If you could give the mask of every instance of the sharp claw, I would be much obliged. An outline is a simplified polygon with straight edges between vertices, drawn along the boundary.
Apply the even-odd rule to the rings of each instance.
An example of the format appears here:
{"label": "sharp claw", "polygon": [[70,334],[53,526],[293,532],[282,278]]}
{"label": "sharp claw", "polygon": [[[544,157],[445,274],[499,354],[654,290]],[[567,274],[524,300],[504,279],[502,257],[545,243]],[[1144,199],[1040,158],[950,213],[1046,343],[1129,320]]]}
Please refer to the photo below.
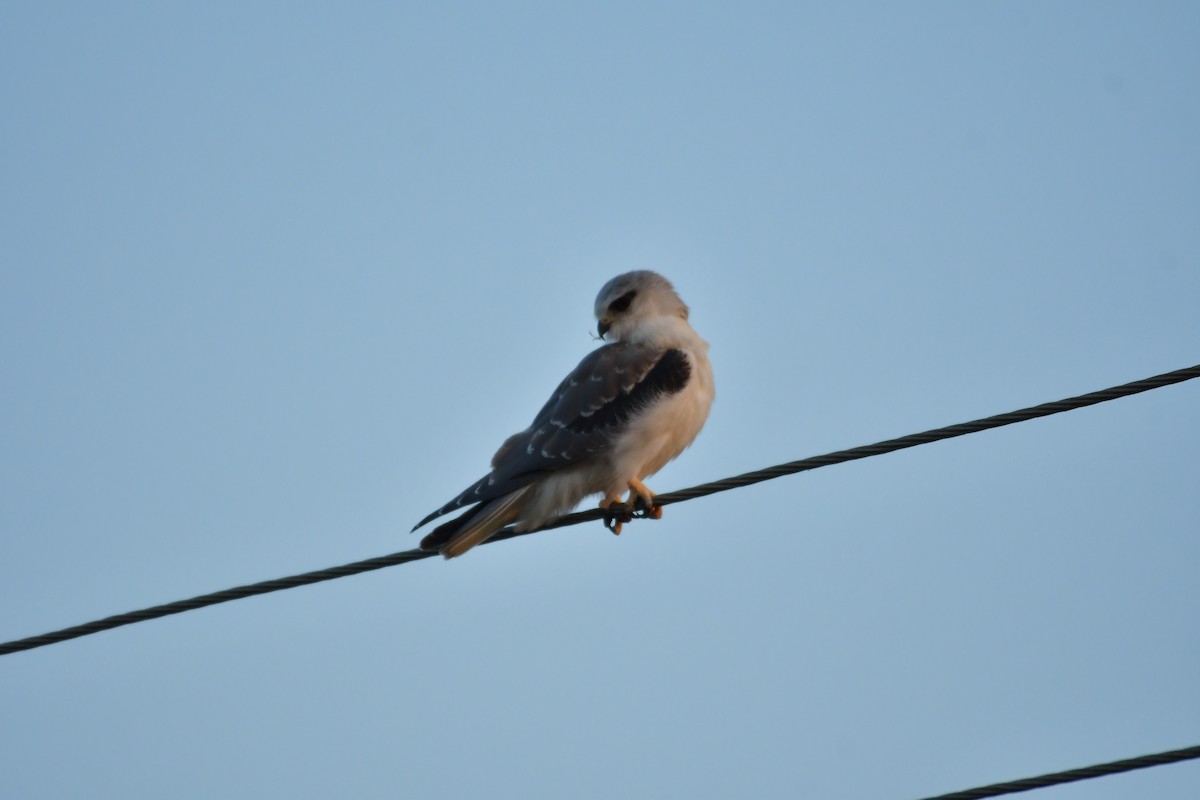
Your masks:
{"label": "sharp claw", "polygon": [[612,506],[605,510],[603,519],[605,526],[616,535],[620,534],[624,523],[630,522],[635,516],[625,505],[621,504],[616,506]]}
{"label": "sharp claw", "polygon": [[606,497],[600,503],[605,527],[616,535],[620,535],[624,524],[639,518],[662,519],[662,507],[654,503],[655,496],[639,482],[631,481],[629,485],[631,489],[630,500],[627,504],[617,496]]}
{"label": "sharp claw", "polygon": [[618,497],[611,497],[601,501],[600,506],[603,511],[603,523],[615,536],[620,534],[624,524],[632,520],[634,515],[628,506]]}
{"label": "sharp claw", "polygon": [[655,503],[655,495],[639,483],[630,482],[632,505],[637,517],[641,518],[662,519],[662,507]]}

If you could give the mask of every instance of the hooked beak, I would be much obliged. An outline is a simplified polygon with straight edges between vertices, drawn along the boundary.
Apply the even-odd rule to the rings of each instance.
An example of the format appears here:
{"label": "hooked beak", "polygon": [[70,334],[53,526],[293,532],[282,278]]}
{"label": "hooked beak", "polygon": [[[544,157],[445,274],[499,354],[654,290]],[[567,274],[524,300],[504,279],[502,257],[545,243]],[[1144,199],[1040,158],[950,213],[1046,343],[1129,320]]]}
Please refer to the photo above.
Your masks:
{"label": "hooked beak", "polygon": [[610,330],[612,323],[605,318],[601,318],[597,325],[597,330],[600,338],[603,339],[606,333]]}

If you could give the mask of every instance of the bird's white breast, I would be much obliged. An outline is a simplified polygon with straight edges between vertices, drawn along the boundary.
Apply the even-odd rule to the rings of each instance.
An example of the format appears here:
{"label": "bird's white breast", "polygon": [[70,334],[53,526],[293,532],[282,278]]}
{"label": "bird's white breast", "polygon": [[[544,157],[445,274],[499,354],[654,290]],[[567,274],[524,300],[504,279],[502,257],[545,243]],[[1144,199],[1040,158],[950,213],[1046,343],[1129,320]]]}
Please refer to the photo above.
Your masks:
{"label": "bird's white breast", "polygon": [[673,318],[670,325],[657,325],[643,341],[661,347],[681,350],[687,357],[692,371],[686,386],[677,393],[660,397],[634,419],[616,444],[611,461],[614,470],[613,483],[607,488],[615,492],[622,492],[628,479],[640,480],[655,473],[676,457],[693,442],[705,423],[715,394],[712,369],[706,353],[708,346],[683,319]]}
{"label": "bird's white breast", "polygon": [[670,317],[646,321],[622,339],[663,349],[678,349],[687,356],[691,371],[687,384],[679,392],[660,396],[634,417],[604,456],[571,469],[554,472],[539,480],[517,525],[518,530],[535,528],[564,513],[588,495],[623,496],[630,480],[640,480],[654,474],[676,457],[693,442],[705,423],[714,397],[713,373],[707,354],[708,344],[697,335],[684,318]]}

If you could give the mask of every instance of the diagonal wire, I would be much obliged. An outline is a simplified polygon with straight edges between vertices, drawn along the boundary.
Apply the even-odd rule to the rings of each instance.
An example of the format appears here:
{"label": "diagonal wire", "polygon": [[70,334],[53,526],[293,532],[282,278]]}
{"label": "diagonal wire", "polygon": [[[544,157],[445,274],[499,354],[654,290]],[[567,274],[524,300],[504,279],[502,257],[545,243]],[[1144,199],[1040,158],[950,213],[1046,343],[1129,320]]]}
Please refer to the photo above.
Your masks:
{"label": "diagonal wire", "polygon": [[[1102,390],[988,417],[913,434],[872,444],[834,452],[774,466],[673,492],[654,496],[656,504],[663,505],[681,502],[813,469],[884,454],[1085,407],[1178,383],[1200,377],[1200,364]],[[540,530],[568,525],[601,518],[604,514],[599,508],[566,516]]]}
{"label": "diagonal wire", "polygon": [[[677,503],[800,472],[883,454],[1064,412],[1140,393],[1200,377],[1200,364],[1106,389],[980,419],[778,465],[681,490],[656,496],[656,502],[661,505]],[[437,553],[413,549],[296,575],[231,588],[187,599],[112,616],[52,632],[0,644],[0,655],[32,649],[126,625],[239,599],[302,586],[425,559]],[[563,527],[602,518],[602,511],[594,509],[568,515],[537,530],[518,532],[508,528],[495,535],[488,543],[506,540],[548,529]]]}
{"label": "diagonal wire", "polygon": [[1200,745],[1058,772],[929,797],[921,800],[977,800],[1053,786],[1130,771],[1200,758]]}

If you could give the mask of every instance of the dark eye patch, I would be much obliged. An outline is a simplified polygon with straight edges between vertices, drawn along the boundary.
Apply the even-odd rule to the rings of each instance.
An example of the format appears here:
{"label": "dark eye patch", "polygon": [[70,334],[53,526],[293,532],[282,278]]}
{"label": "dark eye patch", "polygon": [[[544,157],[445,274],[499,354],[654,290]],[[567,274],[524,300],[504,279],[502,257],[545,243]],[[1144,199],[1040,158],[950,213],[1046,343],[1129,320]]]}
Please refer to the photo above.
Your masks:
{"label": "dark eye patch", "polygon": [[636,290],[632,290],[622,295],[610,303],[608,310],[615,313],[621,313],[626,311],[637,294]]}

